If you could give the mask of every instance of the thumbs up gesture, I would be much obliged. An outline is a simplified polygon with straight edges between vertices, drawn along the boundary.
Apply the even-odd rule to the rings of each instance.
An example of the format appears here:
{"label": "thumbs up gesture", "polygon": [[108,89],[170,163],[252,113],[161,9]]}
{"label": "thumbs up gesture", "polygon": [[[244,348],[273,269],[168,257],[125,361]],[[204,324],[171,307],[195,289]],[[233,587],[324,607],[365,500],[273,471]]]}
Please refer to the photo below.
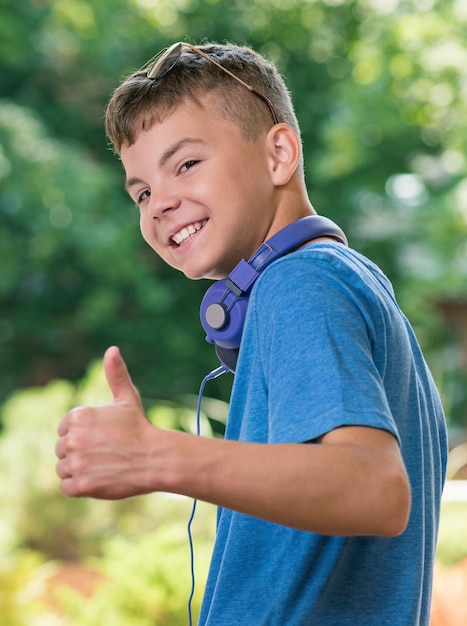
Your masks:
{"label": "thumbs up gesture", "polygon": [[147,484],[148,468],[159,430],[149,422],[144,413],[138,393],[132,382],[125,363],[117,347],[110,347],[104,355],[104,370],[114,400],[108,405],[96,407],[77,407],[66,414],[59,424],[58,431],[59,439],[54,450],[59,460],[55,469],[61,481],[60,489],[66,495],[72,497],[89,496],[104,499],[118,499],[152,491],[154,487]]}

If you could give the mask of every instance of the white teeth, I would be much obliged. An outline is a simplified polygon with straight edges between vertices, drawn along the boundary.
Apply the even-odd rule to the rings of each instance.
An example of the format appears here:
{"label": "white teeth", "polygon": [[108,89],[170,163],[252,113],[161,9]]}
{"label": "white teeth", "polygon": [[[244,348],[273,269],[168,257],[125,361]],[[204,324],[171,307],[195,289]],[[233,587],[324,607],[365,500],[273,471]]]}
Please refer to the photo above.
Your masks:
{"label": "white teeth", "polygon": [[201,229],[204,223],[200,222],[196,222],[189,225],[180,230],[179,232],[172,236],[172,240],[178,245],[181,245],[185,241],[191,237],[197,232]]}

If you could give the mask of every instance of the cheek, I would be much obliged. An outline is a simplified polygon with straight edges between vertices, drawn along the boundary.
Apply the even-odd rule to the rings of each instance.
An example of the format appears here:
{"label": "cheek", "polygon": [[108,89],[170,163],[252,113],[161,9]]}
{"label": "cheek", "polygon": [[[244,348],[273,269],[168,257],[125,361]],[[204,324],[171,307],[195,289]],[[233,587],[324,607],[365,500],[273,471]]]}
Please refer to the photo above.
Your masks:
{"label": "cheek", "polygon": [[141,234],[143,238],[146,242],[156,253],[160,254],[158,242],[152,227],[152,222],[143,216],[141,216],[139,225]]}
{"label": "cheek", "polygon": [[147,220],[145,219],[143,215],[140,216],[139,225],[141,234],[144,240],[148,243],[150,243],[148,239],[148,235],[149,233],[147,224]]}

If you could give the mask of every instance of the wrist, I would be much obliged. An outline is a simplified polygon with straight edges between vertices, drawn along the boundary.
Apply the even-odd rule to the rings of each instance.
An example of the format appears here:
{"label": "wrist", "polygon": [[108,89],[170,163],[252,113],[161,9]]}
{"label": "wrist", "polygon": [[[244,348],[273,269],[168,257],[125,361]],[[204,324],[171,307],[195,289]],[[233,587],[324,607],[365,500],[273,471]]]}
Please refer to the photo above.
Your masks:
{"label": "wrist", "polygon": [[159,491],[191,496],[189,484],[192,480],[195,472],[193,459],[197,456],[192,452],[193,444],[199,438],[189,434],[173,430],[167,430],[152,426],[151,436],[147,440],[147,455],[146,464],[147,470],[145,483],[149,492]]}

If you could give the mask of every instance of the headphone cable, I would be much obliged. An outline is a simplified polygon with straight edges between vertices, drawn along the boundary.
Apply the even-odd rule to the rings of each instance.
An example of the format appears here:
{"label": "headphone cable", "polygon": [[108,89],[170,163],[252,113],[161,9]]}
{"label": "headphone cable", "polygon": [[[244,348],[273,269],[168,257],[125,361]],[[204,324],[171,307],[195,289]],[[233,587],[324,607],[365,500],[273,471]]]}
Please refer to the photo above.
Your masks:
{"label": "headphone cable", "polygon": [[[188,620],[189,626],[192,626],[192,602],[195,590],[195,573],[194,550],[193,539],[191,529],[195,515],[197,506],[197,500],[194,499],[190,516],[187,527],[190,555],[191,585],[191,590],[188,602]],[[196,435],[200,437],[201,425],[201,404],[205,386],[207,382],[216,378],[229,371],[226,367],[222,365],[206,375],[202,381],[199,389],[197,406],[196,421]]]}

